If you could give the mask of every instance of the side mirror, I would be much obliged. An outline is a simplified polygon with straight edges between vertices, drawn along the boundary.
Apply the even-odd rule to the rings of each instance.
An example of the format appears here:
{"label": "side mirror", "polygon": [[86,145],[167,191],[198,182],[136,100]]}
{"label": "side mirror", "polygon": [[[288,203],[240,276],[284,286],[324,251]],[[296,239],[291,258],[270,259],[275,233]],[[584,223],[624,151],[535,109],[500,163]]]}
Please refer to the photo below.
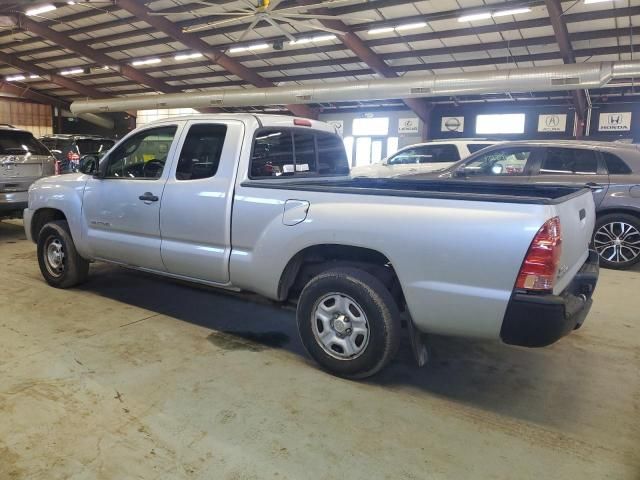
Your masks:
{"label": "side mirror", "polygon": [[78,170],[79,171],[84,174],[96,176],[99,176],[99,170],[98,168],[99,164],[99,160],[98,156],[94,155],[83,155],[80,159]]}

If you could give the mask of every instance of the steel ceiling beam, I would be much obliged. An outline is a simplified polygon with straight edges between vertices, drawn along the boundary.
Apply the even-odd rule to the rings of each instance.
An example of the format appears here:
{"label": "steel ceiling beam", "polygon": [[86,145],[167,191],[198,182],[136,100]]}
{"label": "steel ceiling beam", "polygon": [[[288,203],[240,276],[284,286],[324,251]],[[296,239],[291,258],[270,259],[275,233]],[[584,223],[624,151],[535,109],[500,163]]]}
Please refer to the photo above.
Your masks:
{"label": "steel ceiling beam", "polygon": [[0,51],[0,61],[30,74],[34,74],[66,89],[73,91],[90,98],[106,98],[110,96],[90,86],[84,85],[67,77],[53,73],[43,68],[24,61],[12,55]]}
{"label": "steel ceiling beam", "polygon": [[69,37],[66,32],[58,32],[26,16],[22,15],[15,18],[17,26],[34,33],[39,36],[53,42],[62,47],[77,53],[102,66],[108,66],[119,72],[123,76],[140,84],[149,86],[160,92],[167,93],[178,93],[182,91],[180,88],[168,85],[163,81],[155,78],[125,63],[120,62],[105,54],[92,49],[84,43],[75,40]]}
{"label": "steel ceiling beam", "polygon": [[[572,45],[571,40],[564,17],[564,14],[560,0],[544,0],[546,5],[559,49],[565,64],[572,64],[576,63],[576,57]],[[577,113],[581,123],[582,131],[584,131],[585,120],[587,116],[588,104],[587,95],[584,90],[577,90],[572,93]],[[576,136],[582,136],[583,132],[578,132]]]}
{"label": "steel ceiling beam", "polygon": [[[344,32],[342,35],[338,35],[339,40],[370,68],[381,77],[388,78],[395,78],[399,76],[383,59],[343,22],[337,18],[335,20],[325,19],[321,19],[318,21],[328,28]],[[431,104],[423,99],[403,99],[403,101],[423,122],[425,126],[424,138],[428,138],[428,130],[430,127],[430,113],[433,108]],[[331,9],[326,8],[317,8],[309,11],[309,13],[323,15],[332,15]],[[298,5],[308,5],[316,3],[316,0],[297,0]]]}
{"label": "steel ceiling beam", "polygon": [[[147,23],[156,29],[197,52],[201,53],[211,62],[220,66],[230,73],[237,76],[256,87],[261,88],[271,87],[275,84],[230,57],[223,52],[211,46],[198,37],[192,34],[185,33],[172,22],[160,16],[148,15],[153,12],[142,3],[134,0],[118,0],[118,5],[139,19]],[[287,105],[288,109],[296,115],[312,118],[318,115],[307,106],[303,105]]]}
{"label": "steel ceiling beam", "polygon": [[70,102],[60,98],[42,93],[27,86],[23,87],[10,83],[5,82],[0,84],[0,93],[7,93],[12,99],[13,97],[32,101],[38,103],[51,105],[59,108],[60,109],[69,110],[70,106]]}

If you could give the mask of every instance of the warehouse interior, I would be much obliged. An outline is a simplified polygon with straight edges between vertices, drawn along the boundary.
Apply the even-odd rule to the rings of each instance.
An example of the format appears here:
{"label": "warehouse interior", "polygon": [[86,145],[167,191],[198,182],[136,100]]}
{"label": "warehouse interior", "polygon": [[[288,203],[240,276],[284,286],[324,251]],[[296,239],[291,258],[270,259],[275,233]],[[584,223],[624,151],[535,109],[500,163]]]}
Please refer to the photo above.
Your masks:
{"label": "warehouse interior", "polygon": [[[0,479],[490,479],[640,479],[640,161],[640,0],[81,0],[73,1],[11,0],[0,3],[0,375]],[[397,355],[368,370],[375,375],[346,374],[319,361],[300,326],[305,296],[326,263],[376,277],[397,306]],[[585,315],[540,349],[507,341],[499,324],[495,339],[480,333],[486,312],[502,301],[500,323],[529,284],[519,282],[541,230],[549,235],[541,249],[555,248],[552,294],[567,319],[581,303]],[[152,209],[160,246],[175,225],[185,239],[175,250],[186,257],[178,274],[157,246],[163,276],[143,258],[156,239],[144,232],[130,244],[107,231],[123,218],[140,228],[149,220],[130,205],[139,200]],[[226,122],[213,173],[180,175],[179,144],[188,142],[195,124]],[[141,179],[108,177],[109,156],[130,148],[137,134],[174,126],[168,137],[143,156]],[[262,145],[267,157],[282,131],[291,137],[292,165],[270,162],[241,176]],[[475,178],[465,162],[483,158],[484,148],[520,153],[485,178]],[[587,153],[594,170],[545,166],[552,153],[563,148]],[[51,268],[77,268],[73,262],[86,266],[82,281],[52,281]],[[314,160],[295,160],[298,137],[311,127]],[[532,226],[534,212],[565,222],[555,244],[552,230]],[[471,202],[442,193],[448,184],[480,185]],[[566,220],[569,209],[589,235],[574,266],[567,263],[582,238]],[[138,181],[133,200],[98,186]],[[373,323],[354,345],[368,355],[376,338]],[[224,282],[183,272],[206,270],[208,262],[226,275]],[[322,147],[344,161],[346,172],[322,163]],[[327,236],[326,245],[284,252],[314,236]],[[409,290],[423,290],[424,330]],[[508,262],[513,263],[507,294],[496,285]],[[529,237],[516,262],[507,259],[524,231]],[[433,317],[446,312],[473,312],[457,323]],[[228,244],[198,242],[192,232],[205,231]],[[58,240],[44,238],[49,221],[64,228]],[[548,323],[544,313],[532,314],[533,335]],[[349,311],[330,320],[341,338]],[[185,177],[201,183],[198,192],[176,188]],[[373,322],[374,314],[353,294],[357,311]],[[544,189],[565,192],[563,198],[532,198]],[[78,196],[73,215],[62,208],[69,195]],[[410,184],[428,186],[443,182],[434,196]],[[325,327],[312,326],[312,337],[321,343]],[[157,175],[144,169],[164,155]],[[239,126],[237,158],[229,140]],[[298,181],[286,195],[278,189],[294,178]],[[270,208],[284,213],[269,223]],[[348,359],[341,349],[331,361]],[[42,169],[28,170],[42,156]],[[475,298],[478,308],[460,306]],[[172,208],[173,223],[163,217]]]}

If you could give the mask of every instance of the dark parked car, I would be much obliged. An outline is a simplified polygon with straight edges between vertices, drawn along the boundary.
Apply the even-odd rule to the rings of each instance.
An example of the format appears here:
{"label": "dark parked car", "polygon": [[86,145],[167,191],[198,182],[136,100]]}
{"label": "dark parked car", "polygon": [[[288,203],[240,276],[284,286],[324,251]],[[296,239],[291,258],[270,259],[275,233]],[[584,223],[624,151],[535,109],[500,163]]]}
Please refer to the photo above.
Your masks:
{"label": "dark parked car", "polygon": [[59,173],[69,173],[79,171],[85,156],[99,157],[106,153],[116,142],[112,139],[100,136],[88,135],[55,134],[40,138],[40,141],[47,146],[59,163]]}
{"label": "dark parked car", "polygon": [[640,261],[640,149],[637,145],[587,141],[519,141],[501,143],[483,150],[437,174],[428,174],[407,176],[403,179],[438,178],[454,178],[458,180],[516,183],[540,183],[574,185],[585,185],[593,190],[598,215],[593,238],[593,246],[600,256],[601,265],[609,268],[626,269]]}

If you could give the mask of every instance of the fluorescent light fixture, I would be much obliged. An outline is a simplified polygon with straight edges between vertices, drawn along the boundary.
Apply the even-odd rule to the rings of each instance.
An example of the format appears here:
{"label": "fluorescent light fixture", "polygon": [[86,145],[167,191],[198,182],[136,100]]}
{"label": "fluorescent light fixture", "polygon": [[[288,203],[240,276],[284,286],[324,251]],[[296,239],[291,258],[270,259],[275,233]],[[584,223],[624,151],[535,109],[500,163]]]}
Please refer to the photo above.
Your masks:
{"label": "fluorescent light fixture", "polygon": [[247,51],[252,51],[265,49],[270,47],[269,46],[268,44],[264,43],[265,44],[257,44],[244,47],[236,47],[229,49],[229,53],[237,53]]}
{"label": "fluorescent light fixture", "polygon": [[179,54],[175,55],[174,59],[178,61],[190,59],[199,58],[203,57],[203,53],[192,53],[190,54]]}
{"label": "fluorescent light fixture", "polygon": [[333,34],[327,34],[325,35],[318,35],[313,37],[309,37],[297,39],[289,42],[288,41],[289,45],[301,45],[316,42],[328,41],[333,40],[337,38],[337,36]]}
{"label": "fluorescent light fixture", "polygon": [[481,13],[466,15],[458,18],[458,22],[469,22],[479,20],[491,19],[492,15],[490,12],[484,12],[486,13]]}
{"label": "fluorescent light fixture", "polygon": [[318,35],[313,37],[312,39],[314,42],[327,41],[336,39],[338,37],[334,34],[327,34],[325,35]]}
{"label": "fluorescent light fixture", "polygon": [[368,31],[368,34],[372,35],[388,33],[395,31],[393,27],[382,27],[380,28],[375,28]]}
{"label": "fluorescent light fixture", "polygon": [[36,79],[41,77],[38,75],[32,74],[28,77],[31,79]]}
{"label": "fluorescent light fixture", "polygon": [[519,8],[501,11],[496,11],[498,12],[493,13],[493,17],[498,17],[514,15],[532,12],[530,8],[525,7],[523,8]]}
{"label": "fluorescent light fixture", "polygon": [[428,25],[424,22],[418,22],[416,23],[406,24],[395,27],[396,32],[397,31],[402,31],[416,29],[423,28],[427,26]]}
{"label": "fluorescent light fixture", "polygon": [[85,69],[81,68],[72,68],[74,69],[64,70],[59,73],[62,75],[70,75],[74,74],[83,73]]}
{"label": "fluorescent light fixture", "polygon": [[160,58],[149,58],[151,59],[137,60],[132,62],[131,65],[135,66],[146,65],[154,64],[162,62]]}
{"label": "fluorescent light fixture", "polygon": [[25,15],[30,16],[38,15],[51,11],[58,9],[55,5],[51,4],[47,4],[39,7],[32,8],[25,11]]}
{"label": "fluorescent light fixture", "polygon": [[310,43],[313,41],[312,38],[300,38],[302,39],[297,39],[288,43],[291,45],[302,45]]}
{"label": "fluorescent light fixture", "polygon": [[17,75],[7,76],[5,80],[10,82],[13,81],[17,81],[24,80],[25,78],[25,76],[20,74]]}

